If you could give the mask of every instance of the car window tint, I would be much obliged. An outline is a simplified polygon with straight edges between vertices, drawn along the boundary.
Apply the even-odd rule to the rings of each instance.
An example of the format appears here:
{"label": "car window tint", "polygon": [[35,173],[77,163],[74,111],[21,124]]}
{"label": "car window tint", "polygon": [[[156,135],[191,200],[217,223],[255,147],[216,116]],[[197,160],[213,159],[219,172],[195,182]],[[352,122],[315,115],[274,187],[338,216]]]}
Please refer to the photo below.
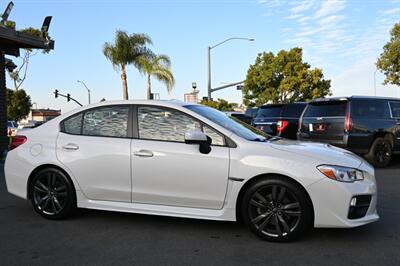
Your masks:
{"label": "car window tint", "polygon": [[185,114],[176,110],[171,109],[167,108],[149,107],[138,107],[138,116],[139,138],[143,139],[158,140],[169,141],[184,142],[184,136],[187,131],[191,130],[200,129],[200,123],[196,120]]}
{"label": "car window tint", "polygon": [[306,105],[304,104],[289,104],[287,105],[286,105],[283,111],[283,112],[282,116],[287,117],[293,117],[295,118],[300,117]]}
{"label": "car window tint", "polygon": [[209,127],[205,125],[203,127],[203,132],[208,136],[211,138],[212,142],[211,144],[213,145],[222,146],[224,145],[224,139],[222,135],[216,132],[216,131]]}
{"label": "car window tint", "polygon": [[400,102],[390,102],[391,111],[392,113],[392,117],[399,118],[400,118]]}
{"label": "car window tint", "polygon": [[95,136],[118,137],[127,137],[127,130],[128,116],[129,106],[112,106],[110,107],[102,107],[90,110],[85,113],[83,121],[83,127],[82,134],[85,135]]}
{"label": "car window tint", "polygon": [[354,99],[353,101],[352,99],[351,110],[351,116],[353,117],[364,118],[385,118],[389,117],[389,112],[388,108],[387,101],[383,100],[376,100],[370,99],[372,100],[366,99]]}
{"label": "car window tint", "polygon": [[267,107],[260,107],[258,110],[257,114],[257,118],[264,117],[280,117],[282,112],[283,106],[269,106]]}
{"label": "car window tint", "polygon": [[71,134],[81,134],[82,122],[82,113],[79,114],[74,116],[73,116],[63,121],[63,132]]}
{"label": "car window tint", "polygon": [[345,116],[346,112],[347,105],[347,101],[328,101],[330,102],[316,103],[308,104],[307,108],[305,112],[304,117],[330,117],[341,116]]}

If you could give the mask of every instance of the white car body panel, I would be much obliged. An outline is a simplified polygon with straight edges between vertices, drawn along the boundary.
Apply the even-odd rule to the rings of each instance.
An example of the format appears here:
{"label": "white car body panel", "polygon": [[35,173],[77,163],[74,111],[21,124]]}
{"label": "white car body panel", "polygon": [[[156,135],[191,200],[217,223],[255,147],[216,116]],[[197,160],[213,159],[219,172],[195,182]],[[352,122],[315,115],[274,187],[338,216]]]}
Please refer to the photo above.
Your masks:
{"label": "white car body panel", "polygon": [[209,154],[201,154],[197,145],[190,145],[183,143],[134,139],[132,141],[132,154],[142,150],[147,150],[153,153],[153,157],[148,157],[132,156],[132,201],[136,203],[157,204],[173,206],[205,208],[210,209],[222,209],[225,197],[229,173],[229,148],[214,146]]}
{"label": "white car body panel", "polygon": [[[125,138],[115,138],[73,135],[67,134],[60,132],[57,139],[57,148],[56,146],[57,159],[72,172],[75,173],[76,179],[79,180],[79,184],[86,196],[90,199],[112,201],[131,202],[131,174],[130,149],[131,139]],[[77,146],[79,150],[68,150],[63,147],[67,145]]]}
{"label": "white car body panel", "polygon": [[[8,153],[5,165],[5,175],[8,192],[27,199],[28,178],[34,170],[43,165],[53,165],[62,169],[70,176],[76,190],[78,207],[95,209],[205,219],[235,221],[237,199],[241,188],[254,178],[261,175],[282,175],[293,179],[305,189],[313,203],[315,227],[354,227],[378,220],[376,209],[377,191],[373,168],[361,158],[347,151],[324,144],[309,143],[281,140],[260,143],[245,140],[203,117],[183,107],[183,103],[160,101],[116,101],[89,105],[60,116],[34,129],[22,133],[29,139],[26,143]],[[237,144],[237,148],[213,147],[211,154],[200,154],[196,145],[167,143],[143,140],[77,136],[87,140],[78,140],[67,134],[60,133],[59,122],[75,113],[92,107],[122,104],[158,105],[173,108],[187,113],[209,125],[233,140]],[[366,179],[352,183],[343,183],[328,179],[315,168],[323,163],[357,168],[363,171]],[[353,195],[372,194],[372,201],[366,216],[360,219],[348,220],[347,214],[350,201]],[[139,149],[151,149],[156,156],[149,158],[139,158],[132,154]],[[79,153],[60,151],[62,145],[79,142]],[[153,187],[150,178],[157,181]],[[110,177],[115,178],[116,182],[110,181]],[[100,162],[95,161],[98,155]],[[128,165],[129,170],[123,169]],[[170,179],[164,180],[167,175]]]}

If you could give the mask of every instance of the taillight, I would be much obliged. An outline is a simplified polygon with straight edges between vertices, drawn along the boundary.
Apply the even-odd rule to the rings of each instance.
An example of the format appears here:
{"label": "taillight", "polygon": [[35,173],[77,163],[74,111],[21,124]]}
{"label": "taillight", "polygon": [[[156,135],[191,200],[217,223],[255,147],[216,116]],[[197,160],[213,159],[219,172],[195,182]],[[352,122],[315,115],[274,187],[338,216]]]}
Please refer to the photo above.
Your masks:
{"label": "taillight", "polygon": [[352,120],[350,116],[350,102],[348,102],[346,113],[345,120],[345,130],[346,132],[350,132],[353,128],[353,124]]}
{"label": "taillight", "polygon": [[279,132],[283,132],[284,130],[287,126],[289,124],[288,121],[283,120],[279,120],[277,123],[277,131]]}
{"label": "taillight", "polygon": [[10,146],[9,144],[9,149],[10,151],[25,143],[27,141],[27,137],[25,136],[17,135],[13,137],[12,136],[12,140]]}

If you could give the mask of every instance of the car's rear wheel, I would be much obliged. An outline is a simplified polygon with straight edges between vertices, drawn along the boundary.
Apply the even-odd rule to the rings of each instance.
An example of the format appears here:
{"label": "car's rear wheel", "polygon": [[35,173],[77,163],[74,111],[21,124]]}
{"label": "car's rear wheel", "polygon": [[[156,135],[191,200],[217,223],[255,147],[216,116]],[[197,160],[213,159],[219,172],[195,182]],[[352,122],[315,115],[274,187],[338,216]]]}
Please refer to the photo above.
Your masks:
{"label": "car's rear wheel", "polygon": [[278,177],[259,180],[248,188],[244,195],[241,207],[242,218],[246,224],[256,235],[265,240],[279,242],[284,242],[292,240],[302,233],[311,226],[313,218],[313,212],[312,205],[304,189],[295,183],[289,180]]}
{"label": "car's rear wheel", "polygon": [[390,163],[392,156],[392,147],[391,143],[386,139],[381,137],[377,137],[379,138],[376,138],[371,146],[370,151],[365,156],[365,157],[370,163],[376,167],[385,167]]}
{"label": "car's rear wheel", "polygon": [[76,206],[76,199],[74,187],[70,179],[61,171],[55,168],[47,168],[40,171],[35,175],[30,183],[30,198],[35,211],[44,217],[50,219],[63,219],[72,213]]}

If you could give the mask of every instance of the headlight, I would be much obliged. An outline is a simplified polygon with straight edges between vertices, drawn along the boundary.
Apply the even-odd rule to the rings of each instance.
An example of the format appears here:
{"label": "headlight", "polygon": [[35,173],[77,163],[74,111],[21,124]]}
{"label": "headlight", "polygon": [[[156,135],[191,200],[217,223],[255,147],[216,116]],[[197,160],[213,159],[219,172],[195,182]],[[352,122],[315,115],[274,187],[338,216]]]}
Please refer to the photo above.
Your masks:
{"label": "headlight", "polygon": [[357,169],[347,167],[328,165],[321,165],[316,168],[328,178],[342,182],[353,182],[359,180],[363,180],[364,178],[363,172]]}

